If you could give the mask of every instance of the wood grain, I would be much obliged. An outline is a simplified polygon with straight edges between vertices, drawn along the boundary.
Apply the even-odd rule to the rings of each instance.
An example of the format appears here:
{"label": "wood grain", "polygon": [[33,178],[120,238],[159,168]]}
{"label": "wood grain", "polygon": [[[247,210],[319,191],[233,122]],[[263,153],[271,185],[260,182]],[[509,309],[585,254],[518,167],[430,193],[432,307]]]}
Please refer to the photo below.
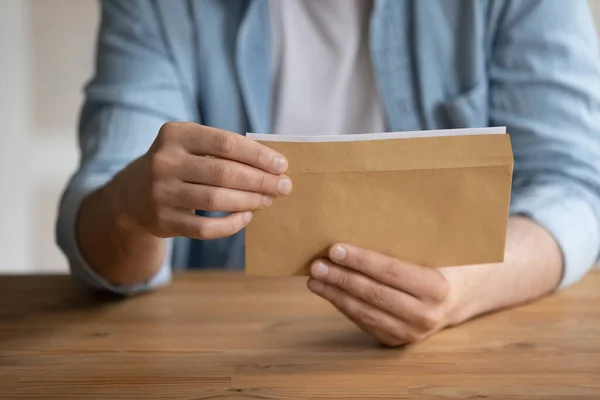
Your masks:
{"label": "wood grain", "polygon": [[396,349],[382,348],[344,319],[333,308],[306,290],[304,278],[248,278],[235,273],[197,272],[177,275],[173,284],[153,293],[126,299],[85,290],[65,276],[0,276],[0,399],[131,399],[135,398],[186,399],[587,399],[600,399],[600,272],[596,270],[578,285],[542,301],[481,318],[442,332],[422,344]]}

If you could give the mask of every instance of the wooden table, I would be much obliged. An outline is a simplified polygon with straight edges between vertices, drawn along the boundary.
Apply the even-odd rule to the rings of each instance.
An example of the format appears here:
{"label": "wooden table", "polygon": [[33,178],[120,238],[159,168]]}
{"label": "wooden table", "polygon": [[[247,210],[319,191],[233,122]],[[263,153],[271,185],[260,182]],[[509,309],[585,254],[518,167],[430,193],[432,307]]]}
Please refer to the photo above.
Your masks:
{"label": "wooden table", "polygon": [[457,328],[447,330],[421,344],[398,349],[385,349],[374,343],[323,301],[307,292],[303,278],[248,278],[232,273],[190,273],[177,275],[174,284],[157,292],[128,299],[120,299],[84,290],[64,276],[0,277],[0,398],[112,399],[127,398],[214,399],[304,399],[308,398],[347,399],[405,398],[416,399],[600,399],[600,272],[594,272],[577,286],[540,302],[475,320]]}

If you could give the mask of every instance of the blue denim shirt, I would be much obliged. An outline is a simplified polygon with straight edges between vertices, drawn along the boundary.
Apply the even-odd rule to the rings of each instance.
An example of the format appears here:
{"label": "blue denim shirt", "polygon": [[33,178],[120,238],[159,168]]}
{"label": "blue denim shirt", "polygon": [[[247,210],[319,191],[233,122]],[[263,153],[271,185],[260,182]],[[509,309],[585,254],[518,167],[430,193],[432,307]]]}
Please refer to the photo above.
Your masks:
{"label": "blue denim shirt", "polygon": [[[596,262],[600,248],[600,66],[595,32],[586,0],[521,0],[376,0],[371,16],[370,39],[373,65],[389,131],[469,127],[507,126],[513,145],[515,164],[511,212],[529,216],[552,234],[561,247],[565,268],[561,287],[577,282]],[[63,195],[57,225],[57,241],[68,257],[73,275],[92,286],[126,294],[142,291],[169,282],[172,268],[186,265],[190,240],[181,238],[169,240],[168,256],[157,275],[142,285],[116,286],[96,275],[82,257],[75,240],[75,219],[82,200],[149,147],[163,122],[177,120],[192,121],[239,133],[250,131],[269,132],[271,117],[270,24],[268,0],[106,0],[102,2],[102,20],[99,34],[95,75],[86,88],[86,98],[80,121],[81,163]],[[199,243],[201,264],[233,269],[243,265],[243,232],[230,238]]]}

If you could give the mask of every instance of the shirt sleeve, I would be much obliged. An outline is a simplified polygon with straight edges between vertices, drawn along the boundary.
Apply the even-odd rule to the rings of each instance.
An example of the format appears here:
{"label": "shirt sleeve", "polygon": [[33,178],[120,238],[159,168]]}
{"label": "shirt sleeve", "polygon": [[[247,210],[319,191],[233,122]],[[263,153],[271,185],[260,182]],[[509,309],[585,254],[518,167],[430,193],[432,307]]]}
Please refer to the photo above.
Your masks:
{"label": "shirt sleeve", "polygon": [[504,2],[493,44],[489,65],[490,97],[490,119],[492,124],[507,126],[512,141],[515,161],[511,213],[526,215],[551,233],[561,248],[564,268],[561,288],[577,282],[589,271],[597,260],[600,248],[600,70],[597,38],[590,12],[586,0],[571,0],[567,7],[562,0],[510,1]]}
{"label": "shirt sleeve", "polygon": [[79,130],[80,164],[62,196],[56,230],[58,244],[67,257],[72,275],[79,280],[92,287],[126,295],[144,291],[169,282],[171,275],[171,254],[173,246],[172,239],[168,244],[165,260],[157,274],[147,282],[136,285],[117,286],[100,277],[82,257],[75,236],[75,222],[81,203],[88,195],[102,186],[129,163],[146,152],[154,140],[161,125],[168,121],[183,120],[197,121],[193,98],[186,90],[161,35],[152,2],[143,0],[103,0],[101,4],[101,24],[98,38],[95,75],[85,89],[85,101],[80,117]]}

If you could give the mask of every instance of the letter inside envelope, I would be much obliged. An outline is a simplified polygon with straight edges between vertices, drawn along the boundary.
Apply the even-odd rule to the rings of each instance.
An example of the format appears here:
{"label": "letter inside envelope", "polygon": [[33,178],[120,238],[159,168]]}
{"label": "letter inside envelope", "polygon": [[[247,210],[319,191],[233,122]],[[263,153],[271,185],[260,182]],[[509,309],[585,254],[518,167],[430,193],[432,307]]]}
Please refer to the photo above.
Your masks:
{"label": "letter inside envelope", "polygon": [[471,129],[326,136],[308,136],[253,134],[247,136],[285,155],[289,162],[288,176],[293,180],[293,190],[290,195],[275,199],[271,207],[255,212],[252,221],[246,229],[246,274],[265,276],[307,275],[312,261],[327,254],[327,250],[333,243],[344,242],[424,266],[437,267],[503,262],[513,169],[513,157],[509,135],[504,128]]}

